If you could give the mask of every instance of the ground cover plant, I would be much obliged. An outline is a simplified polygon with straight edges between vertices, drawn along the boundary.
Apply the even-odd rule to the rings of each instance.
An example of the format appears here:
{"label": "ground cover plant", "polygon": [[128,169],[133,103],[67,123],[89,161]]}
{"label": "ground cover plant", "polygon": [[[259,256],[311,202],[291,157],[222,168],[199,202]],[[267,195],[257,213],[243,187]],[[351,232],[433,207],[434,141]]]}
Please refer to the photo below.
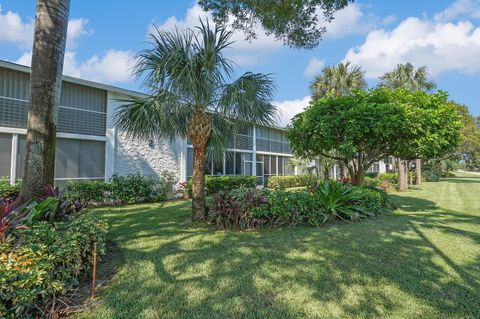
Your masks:
{"label": "ground cover plant", "polygon": [[480,190],[480,177],[452,178],[435,183],[426,183],[405,193],[391,195],[398,210],[360,223],[331,223],[321,228],[300,226],[262,229],[243,232],[216,230],[211,227],[194,227],[189,223],[190,201],[182,201],[97,209],[91,213],[105,219],[110,226],[108,238],[119,244],[119,254],[115,260],[118,270],[110,284],[98,292],[99,304],[84,316],[88,318],[210,318],[214,317],[253,318],[480,318],[480,210],[476,199]]}

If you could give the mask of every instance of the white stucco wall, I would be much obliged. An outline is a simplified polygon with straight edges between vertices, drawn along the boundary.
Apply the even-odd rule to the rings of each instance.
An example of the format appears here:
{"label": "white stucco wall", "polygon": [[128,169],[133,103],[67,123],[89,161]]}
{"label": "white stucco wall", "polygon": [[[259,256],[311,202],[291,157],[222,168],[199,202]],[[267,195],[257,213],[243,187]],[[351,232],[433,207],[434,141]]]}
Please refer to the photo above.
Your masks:
{"label": "white stucco wall", "polygon": [[120,132],[114,125],[114,116],[116,109],[120,103],[118,99],[126,98],[126,96],[118,93],[109,92],[108,96],[107,119],[106,167],[106,177],[107,181],[114,173],[122,175],[131,173],[152,174],[159,175],[166,170],[174,173],[178,182],[184,181],[184,156],[185,144],[182,139],[170,140],[153,139],[153,143],[151,146],[149,140],[143,140],[133,139],[124,132]]}

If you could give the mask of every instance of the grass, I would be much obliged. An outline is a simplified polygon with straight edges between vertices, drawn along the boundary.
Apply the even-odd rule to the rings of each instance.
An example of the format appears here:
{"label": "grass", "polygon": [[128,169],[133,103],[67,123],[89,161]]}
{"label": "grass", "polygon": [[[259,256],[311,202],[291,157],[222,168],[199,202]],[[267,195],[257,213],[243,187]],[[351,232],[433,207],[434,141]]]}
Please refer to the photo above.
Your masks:
{"label": "grass", "polygon": [[158,204],[99,209],[93,212],[110,223],[110,239],[118,243],[119,256],[99,266],[105,272],[114,262],[118,269],[111,282],[98,292],[99,303],[89,312],[83,315],[89,318],[436,318],[480,318],[480,212],[478,195],[480,191],[480,176],[447,179],[437,183],[428,183],[401,195],[392,195],[399,210],[362,223],[326,225],[320,228],[303,228],[268,229],[247,232],[217,231],[207,227],[193,227],[189,222],[189,202],[182,201]]}

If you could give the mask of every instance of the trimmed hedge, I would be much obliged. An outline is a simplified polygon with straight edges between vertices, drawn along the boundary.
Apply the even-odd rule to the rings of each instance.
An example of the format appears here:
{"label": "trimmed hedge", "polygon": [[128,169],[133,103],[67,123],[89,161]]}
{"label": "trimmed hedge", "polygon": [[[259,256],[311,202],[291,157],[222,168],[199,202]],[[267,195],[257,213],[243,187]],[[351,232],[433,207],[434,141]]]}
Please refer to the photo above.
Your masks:
{"label": "trimmed hedge", "polygon": [[[228,192],[242,187],[249,188],[256,188],[257,178],[254,176],[241,176],[205,176],[205,195],[208,196],[221,192]],[[191,197],[192,193],[192,182],[190,178],[187,183],[185,191],[188,197]]]}
{"label": "trimmed hedge", "polygon": [[49,304],[53,297],[58,297],[69,292],[78,285],[80,277],[91,269],[93,261],[93,243],[97,241],[97,253],[101,255],[105,254],[105,238],[107,230],[106,223],[84,218],[80,218],[69,222],[62,222],[54,223],[40,222],[27,229],[18,229],[14,231],[13,235],[0,242],[0,318],[30,318],[47,316],[40,309],[52,309]]}
{"label": "trimmed hedge", "polygon": [[267,185],[268,188],[277,189],[281,189],[295,187],[308,186],[312,181],[315,177],[312,175],[304,174],[306,175],[301,175],[279,176],[272,176],[268,178]]}

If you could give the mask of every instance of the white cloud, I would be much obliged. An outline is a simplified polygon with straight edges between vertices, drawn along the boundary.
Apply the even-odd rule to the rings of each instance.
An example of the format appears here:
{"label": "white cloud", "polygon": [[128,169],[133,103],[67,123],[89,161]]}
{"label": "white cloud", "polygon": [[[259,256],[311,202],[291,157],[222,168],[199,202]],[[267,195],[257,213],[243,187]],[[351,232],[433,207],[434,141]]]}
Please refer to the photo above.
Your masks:
{"label": "white cloud", "polygon": [[311,58],[304,71],[304,75],[309,78],[310,78],[320,73],[325,66],[325,60],[323,59],[319,59],[315,57]]}
{"label": "white cloud", "polygon": [[89,19],[79,18],[77,19],[71,19],[68,24],[67,33],[67,49],[76,47],[79,39],[89,36],[93,34],[93,29],[88,28]]}
{"label": "white cloud", "polygon": [[23,47],[31,45],[33,37],[33,33],[34,21],[22,21],[22,18],[16,13],[9,11],[3,14],[1,4],[0,7],[0,42],[4,42],[13,43]]}
{"label": "white cloud", "polygon": [[350,49],[344,59],[362,66],[366,72],[367,78],[375,78],[394,68],[395,64],[410,62],[416,65],[426,65],[433,76],[449,71],[457,71],[463,73],[472,74],[480,72],[480,33],[480,28],[476,28],[473,24],[467,21],[462,21],[455,23],[440,23],[412,17],[404,20],[393,30],[378,29],[370,32],[363,44],[358,47]]}
{"label": "white cloud", "polygon": [[444,10],[438,13],[434,17],[435,22],[445,22],[454,20],[458,18],[463,18],[467,17],[476,18],[480,18],[480,1],[476,0],[457,0],[452,4]]}
{"label": "white cloud", "polygon": [[[265,51],[271,51],[276,50],[282,47],[282,42],[275,40],[273,36],[267,36],[261,27],[257,27],[255,31],[257,35],[257,38],[251,41],[245,40],[245,34],[241,31],[235,31],[231,39],[234,43],[231,47],[230,52],[227,51],[227,56],[240,66],[249,66],[261,63],[267,60],[268,56],[265,55]],[[159,28],[165,30],[173,30],[176,28],[180,30],[188,28],[193,28],[199,25],[200,18],[205,22],[208,18],[211,24],[213,20],[210,13],[205,12],[196,2],[193,6],[188,9],[185,15],[182,19],[179,19],[175,16],[171,16],[161,24],[158,25]],[[155,33],[155,24],[150,24],[148,31],[150,33]]]}
{"label": "white cloud", "polygon": [[[95,55],[84,62],[80,63],[77,61],[76,52],[72,51],[66,51],[64,59],[64,64],[63,73],[66,75],[99,82],[113,84],[127,82],[133,80],[131,72],[133,63],[132,59],[134,54],[129,51],[113,50],[113,49],[106,52],[101,56]],[[31,52],[26,52],[15,62],[21,64],[29,66],[31,63]]]}
{"label": "white cloud", "polygon": [[309,105],[311,97],[306,95],[303,99],[288,100],[280,101],[273,103],[279,108],[280,121],[279,125],[282,127],[286,127],[287,125],[291,123],[291,119],[297,114],[303,112],[304,109]]}
{"label": "white cloud", "polygon": [[[9,11],[2,13],[2,8],[0,4],[0,42],[11,43],[18,45],[21,49],[32,48],[34,28],[34,20],[24,21],[19,14]],[[93,30],[88,28],[88,19],[79,18],[69,20],[67,32],[67,49],[73,48],[77,45],[77,41],[82,38],[92,34]]]}

